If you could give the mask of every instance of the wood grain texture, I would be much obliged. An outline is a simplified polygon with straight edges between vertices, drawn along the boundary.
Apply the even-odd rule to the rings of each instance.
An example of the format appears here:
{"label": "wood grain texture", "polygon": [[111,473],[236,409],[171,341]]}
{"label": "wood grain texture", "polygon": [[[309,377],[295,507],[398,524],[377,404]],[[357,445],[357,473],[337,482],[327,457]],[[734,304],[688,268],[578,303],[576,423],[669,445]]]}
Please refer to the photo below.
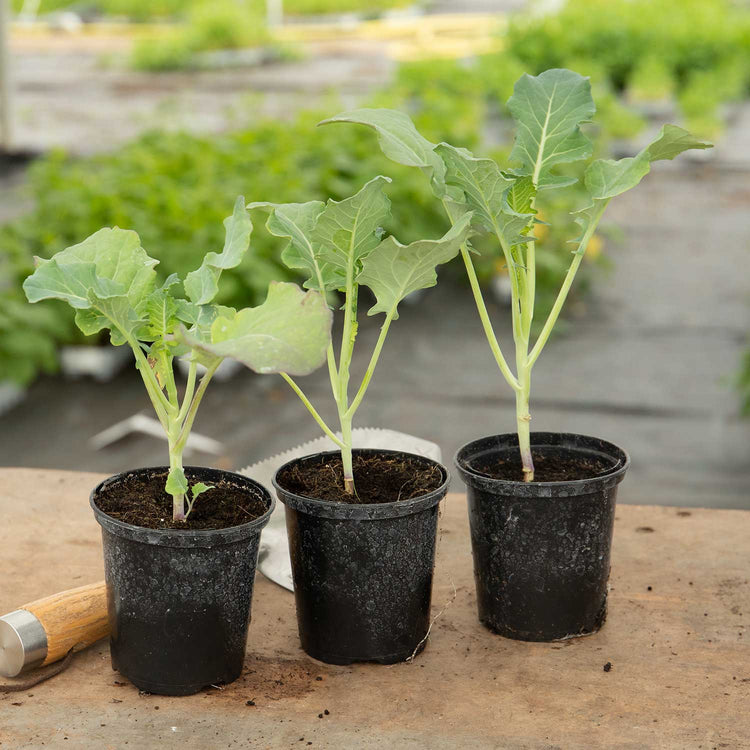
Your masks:
{"label": "wood grain texture", "polygon": [[44,665],[52,663],[64,657],[70,649],[80,650],[109,635],[105,581],[102,581],[55,594],[26,605],[23,608],[35,615],[42,625],[47,634],[48,648]]}
{"label": "wood grain texture", "polygon": [[[0,696],[0,749],[70,746],[76,750],[147,748],[173,749],[247,747],[272,750],[314,744],[305,750],[392,750],[398,748],[441,750],[707,750],[750,750],[750,548],[750,511],[619,505],[616,515],[608,622],[598,634],[551,644],[511,641],[492,634],[478,622],[465,496],[451,493],[443,504],[432,612],[435,619],[426,651],[410,664],[331,666],[310,659],[300,650],[293,595],[259,575],[256,582],[245,672],[235,683],[182,698],[142,695],[112,671],[106,640],[78,654],[69,669],[28,694]],[[0,571],[0,613],[39,596],[103,577],[101,533],[88,504],[88,494],[104,476],[51,470],[0,468]]]}

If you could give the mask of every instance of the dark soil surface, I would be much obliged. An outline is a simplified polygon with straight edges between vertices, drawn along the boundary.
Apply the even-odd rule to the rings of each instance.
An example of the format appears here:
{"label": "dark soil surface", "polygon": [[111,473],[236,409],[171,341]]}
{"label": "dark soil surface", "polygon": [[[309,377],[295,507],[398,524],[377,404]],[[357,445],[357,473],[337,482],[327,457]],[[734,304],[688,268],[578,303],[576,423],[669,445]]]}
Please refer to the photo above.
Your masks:
{"label": "dark soil surface", "polygon": [[[183,522],[172,521],[172,497],[165,492],[166,473],[157,473],[147,477],[127,476],[122,482],[105,487],[96,500],[97,507],[111,517],[124,522],[145,528],[162,529],[210,530],[242,525],[260,517],[268,508],[260,496],[229,480],[221,480],[211,489],[199,495],[187,520]],[[190,486],[196,481],[186,468],[185,472]]]}
{"label": "dark soil surface", "polygon": [[[532,452],[534,467],[534,482],[572,481],[593,478],[607,473],[613,469],[612,461],[605,458],[596,456],[566,455],[556,451]],[[512,454],[493,456],[491,460],[484,457],[470,464],[473,470],[495,479],[514,481],[524,481],[520,456],[517,451]]]}
{"label": "dark soil surface", "polygon": [[353,455],[353,470],[356,495],[347,494],[344,490],[343,469],[340,456],[326,456],[318,465],[294,466],[278,476],[277,480],[287,491],[310,498],[354,504],[388,503],[407,500],[424,495],[438,488],[443,480],[443,474],[437,465],[427,465],[422,461],[396,455]]}

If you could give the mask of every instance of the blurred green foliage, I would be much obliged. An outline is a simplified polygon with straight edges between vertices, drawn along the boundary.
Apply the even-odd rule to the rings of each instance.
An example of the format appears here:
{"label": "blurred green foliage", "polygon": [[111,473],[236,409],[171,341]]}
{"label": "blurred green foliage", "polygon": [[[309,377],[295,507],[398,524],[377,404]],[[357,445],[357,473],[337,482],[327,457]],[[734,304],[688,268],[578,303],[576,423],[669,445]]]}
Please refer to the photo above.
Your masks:
{"label": "blurred green foliage", "polygon": [[237,49],[258,46],[269,41],[265,23],[264,6],[258,3],[239,2],[235,0],[205,0],[193,4],[189,9],[185,23],[177,25],[166,35],[153,38],[140,39],[135,43],[131,58],[131,64],[135,69],[157,71],[182,69],[192,66],[195,53],[213,50]]}
{"label": "blurred green foliage", "polygon": [[[250,201],[293,202],[349,196],[379,172],[394,178],[387,191],[394,207],[388,229],[403,242],[442,235],[449,226],[420,172],[387,161],[373,143],[372,133],[364,128],[334,126],[315,128],[316,122],[342,108],[334,102],[323,112],[301,112],[290,122],[267,120],[225,135],[208,136],[151,131],[112,153],[77,159],[55,151],[31,166],[28,185],[36,206],[31,213],[0,228],[0,247],[13,264],[14,283],[8,287],[16,299],[22,278],[31,270],[31,256],[49,257],[106,225],[137,229],[148,254],[159,259],[161,276],[197,268],[207,250],[219,250],[222,242],[222,219],[230,213],[234,197],[241,193]],[[374,97],[372,105],[402,108],[409,112],[420,131],[435,142],[447,140],[505,160],[510,146],[504,103],[519,72],[517,63],[483,59],[468,65],[453,61],[432,61],[402,65],[392,86]],[[219,303],[236,306],[260,303],[271,279],[288,279],[290,273],[279,261],[280,242],[265,232],[263,214],[258,212],[250,251],[239,267],[223,275]],[[584,206],[584,193],[561,199],[552,192],[538,206],[552,226],[546,229],[537,254],[539,302],[550,307],[568,264],[568,241],[578,233],[568,213]],[[38,333],[54,341],[80,342],[80,335],[71,323],[67,309],[58,309],[52,317],[56,328],[40,317]],[[482,256],[477,269],[485,280],[504,271],[493,244],[477,238],[474,245],[488,254]],[[47,369],[53,359],[46,357],[29,363],[29,369]],[[585,286],[588,274],[584,269],[576,288]],[[462,267],[455,265],[452,273],[463,279]]]}
{"label": "blurred green foliage", "polygon": [[[68,9],[84,13],[88,16],[109,16],[124,17],[137,22],[172,19],[181,19],[190,14],[196,5],[206,5],[205,0],[40,0],[38,13],[42,14]],[[297,15],[353,13],[375,14],[382,11],[411,4],[410,0],[284,0],[284,13],[288,15]],[[256,16],[265,16],[265,0],[248,0],[245,5]],[[13,12],[19,12],[23,5],[23,0],[12,0]]]}
{"label": "blurred green foliage", "polygon": [[605,82],[616,92],[635,102],[677,97],[688,128],[699,135],[714,136],[721,127],[721,105],[745,95],[750,87],[750,10],[727,0],[568,0],[561,10],[550,14],[534,13],[519,15],[511,22],[507,38],[507,50],[533,74],[555,67],[569,67],[591,75],[595,83]]}

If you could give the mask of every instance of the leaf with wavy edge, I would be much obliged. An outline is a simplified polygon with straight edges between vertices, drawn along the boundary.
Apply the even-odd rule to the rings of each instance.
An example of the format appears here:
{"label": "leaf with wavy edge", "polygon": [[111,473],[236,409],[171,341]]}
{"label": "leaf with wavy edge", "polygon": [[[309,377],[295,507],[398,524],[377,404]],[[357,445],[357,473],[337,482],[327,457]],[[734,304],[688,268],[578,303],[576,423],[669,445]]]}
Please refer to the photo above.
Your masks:
{"label": "leaf with wavy edge", "polygon": [[472,233],[471,226],[472,215],[468,213],[462,216],[440,240],[421,240],[403,246],[392,235],[383,241],[366,259],[358,281],[372,290],[378,301],[368,312],[368,316],[382,312],[387,314],[394,310],[393,319],[398,319],[397,306],[408,294],[417,290],[435,286],[437,282],[436,266],[449,261],[457,255],[461,246]]}
{"label": "leaf with wavy edge", "polygon": [[186,344],[214,357],[232,357],[257,372],[265,374],[283,372],[292,375],[307,375],[325,362],[332,321],[332,314],[321,294],[313,291],[304,292],[297,284],[285,282],[271,282],[266,301],[257,307],[219,315],[211,325],[209,341],[202,340],[184,330],[177,334]]}
{"label": "leaf with wavy edge", "polygon": [[197,304],[206,304],[211,302],[218,292],[218,282],[222,271],[238,266],[249,247],[250,237],[253,227],[250,217],[245,207],[245,200],[243,196],[238,196],[235,203],[233,214],[224,220],[225,232],[225,240],[223,249],[221,253],[210,252],[206,254],[199,269],[191,272],[185,277],[184,286],[185,292],[190,300]]}

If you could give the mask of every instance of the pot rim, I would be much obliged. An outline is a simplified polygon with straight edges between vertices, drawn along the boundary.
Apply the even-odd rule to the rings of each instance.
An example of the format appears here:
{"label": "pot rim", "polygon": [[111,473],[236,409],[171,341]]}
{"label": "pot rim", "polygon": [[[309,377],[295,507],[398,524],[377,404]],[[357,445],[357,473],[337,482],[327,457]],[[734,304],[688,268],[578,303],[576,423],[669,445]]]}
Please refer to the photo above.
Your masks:
{"label": "pot rim", "polygon": [[604,473],[596,476],[571,480],[527,483],[521,480],[510,480],[493,478],[474,469],[468,465],[471,450],[478,454],[481,443],[488,441],[505,442],[508,448],[518,447],[517,433],[503,433],[475,439],[461,446],[454,456],[454,463],[464,481],[474,486],[482,485],[499,494],[522,494],[528,497],[558,497],[588,494],[620,483],[630,465],[630,457],[626,451],[614,443],[597,437],[576,433],[540,431],[531,433],[531,445],[565,448],[573,452],[586,450],[585,445],[568,445],[569,441],[578,441],[591,444],[590,450],[597,450],[605,453],[616,461],[615,465]]}
{"label": "pot rim", "polygon": [[282,487],[277,480],[279,474],[292,464],[340,454],[340,450],[323,451],[292,459],[277,469],[272,480],[279,499],[287,508],[326,518],[345,520],[375,520],[395,518],[413,514],[437,505],[446,495],[451,481],[451,475],[447,468],[439,462],[421,455],[400,450],[373,448],[353,448],[353,454],[382,454],[407,456],[437,466],[443,474],[443,480],[437,488],[425,494],[411,499],[377,503],[354,504],[325,500],[297,494]]}
{"label": "pot rim", "polygon": [[251,485],[265,502],[268,508],[262,515],[244,524],[217,529],[152,529],[121,521],[110,516],[96,505],[95,499],[105,485],[111,484],[130,476],[142,474],[146,472],[169,472],[169,467],[163,465],[131,469],[105,478],[90,493],[89,502],[97,521],[103,529],[117,536],[148,544],[178,547],[210,547],[240,541],[260,532],[267,523],[275,507],[275,500],[267,489],[257,481],[236,472],[209,467],[195,466],[183,466],[186,472],[194,471],[223,478],[235,480],[242,485]]}

